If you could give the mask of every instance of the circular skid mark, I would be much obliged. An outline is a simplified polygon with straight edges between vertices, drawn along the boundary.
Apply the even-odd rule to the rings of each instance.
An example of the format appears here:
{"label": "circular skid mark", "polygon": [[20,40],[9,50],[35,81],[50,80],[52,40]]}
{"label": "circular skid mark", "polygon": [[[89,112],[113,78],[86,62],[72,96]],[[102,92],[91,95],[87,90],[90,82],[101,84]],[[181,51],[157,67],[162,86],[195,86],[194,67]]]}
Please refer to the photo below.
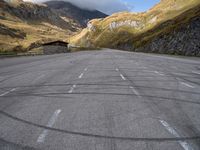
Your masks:
{"label": "circular skid mark", "polygon": [[199,140],[200,138],[200,136],[184,137],[165,138],[145,138],[127,137],[122,137],[112,136],[102,135],[86,133],[70,131],[69,130],[65,130],[49,127],[42,125],[37,124],[32,122],[27,121],[16,117],[3,111],[0,111],[0,114],[5,116],[16,121],[21,122],[25,124],[26,124],[40,128],[52,131],[61,132],[59,133],[75,135],[79,136],[90,137],[102,139],[109,139],[125,141],[137,141],[156,142],[179,141],[197,140]]}
{"label": "circular skid mark", "polygon": [[[70,95],[104,95],[121,96],[139,96],[135,94],[121,93],[108,93],[92,92],[79,92],[69,93],[61,92],[63,93],[59,92],[61,93],[16,93],[16,94],[1,96],[4,98],[17,97],[15,96],[24,97],[28,97],[32,96],[37,97],[58,97],[62,98],[61,97],[65,98],[66,96],[63,95],[67,95],[67,97]],[[167,101],[183,103],[193,104],[197,104],[200,105],[200,102],[196,101],[183,100],[183,99],[172,98],[172,97],[170,98],[158,96],[144,95],[139,95],[142,97],[147,98],[151,98],[148,100],[143,100],[144,102],[149,101]],[[142,101],[139,99],[138,99],[138,100]]]}
{"label": "circular skid mark", "polygon": [[[11,87],[13,86],[5,87],[1,87],[0,89],[5,90],[3,89],[18,88],[24,88],[41,87],[60,87],[71,86],[75,84],[71,83],[68,83],[70,84],[51,84],[35,85],[29,85],[19,86]],[[140,88],[154,90],[169,91],[182,93],[195,94],[200,94],[200,92],[190,91],[183,90],[173,89],[158,87],[154,87],[142,86],[134,85],[135,88]],[[128,87],[129,85],[116,84],[98,83],[77,83],[76,85],[79,86],[86,86],[84,87],[93,86],[109,86],[124,87]]]}
{"label": "circular skid mark", "polygon": [[5,139],[0,138],[0,148],[4,149],[5,147],[5,150],[37,150],[35,148],[27,146],[20,144],[18,144],[4,140]]}

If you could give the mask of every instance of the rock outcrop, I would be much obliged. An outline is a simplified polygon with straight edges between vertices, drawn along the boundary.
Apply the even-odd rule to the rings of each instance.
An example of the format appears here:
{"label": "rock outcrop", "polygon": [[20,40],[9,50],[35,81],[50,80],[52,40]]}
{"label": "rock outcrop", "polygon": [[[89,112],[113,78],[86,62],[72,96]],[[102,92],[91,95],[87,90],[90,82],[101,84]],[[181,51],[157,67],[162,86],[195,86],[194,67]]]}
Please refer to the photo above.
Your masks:
{"label": "rock outcrop", "polygon": [[173,54],[191,56],[200,56],[200,17],[193,19],[188,25],[180,27],[178,30],[174,31],[169,34],[156,37],[156,38],[149,43],[139,48],[136,48],[132,50],[134,51],[145,52],[160,53]]}
{"label": "rock outcrop", "polygon": [[140,29],[138,28],[143,28],[144,26],[145,25],[139,22],[140,21],[130,20],[126,20],[124,21],[114,22],[110,23],[109,27],[112,32],[113,30],[114,29],[124,26],[135,28]]}

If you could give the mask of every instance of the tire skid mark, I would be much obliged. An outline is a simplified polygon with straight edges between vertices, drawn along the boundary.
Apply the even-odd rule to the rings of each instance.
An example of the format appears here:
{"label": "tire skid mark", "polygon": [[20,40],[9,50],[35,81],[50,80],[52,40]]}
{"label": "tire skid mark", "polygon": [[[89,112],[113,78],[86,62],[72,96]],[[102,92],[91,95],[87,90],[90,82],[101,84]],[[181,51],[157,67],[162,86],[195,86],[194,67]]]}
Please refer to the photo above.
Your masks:
{"label": "tire skid mark", "polygon": [[92,134],[88,133],[76,132],[67,130],[59,129],[51,127],[46,127],[48,126],[41,125],[25,120],[18,118],[6,112],[2,111],[0,111],[0,114],[16,121],[26,124],[36,127],[48,130],[55,131],[65,134],[77,135],[78,136],[90,137],[102,139],[111,139],[125,141],[141,141],[154,142],[158,142],[175,141],[188,141],[199,140],[200,138],[200,136],[183,137],[165,138],[145,138],[127,137],[110,136],[104,135]]}
{"label": "tire skid mark", "polygon": [[[157,90],[172,91],[176,90],[176,92],[184,93],[195,94],[200,94],[200,92],[192,91],[180,90],[174,89],[164,88],[160,87],[162,88],[154,87],[142,86],[134,85],[134,87],[138,88],[153,89]],[[72,85],[74,84],[45,84],[41,85],[37,84],[39,85],[33,85],[27,86],[29,85],[25,86],[27,85],[21,86],[16,86],[16,88],[25,88],[40,87],[56,87],[58,86],[63,87]],[[108,84],[104,83],[106,84],[102,83],[103,84],[95,83],[79,83],[76,85],[87,86],[93,85],[97,86],[95,85],[110,86],[126,87],[127,87],[127,85],[115,84]],[[6,87],[0,88],[1,89],[3,90],[9,88],[14,88],[10,86],[8,87]]]}

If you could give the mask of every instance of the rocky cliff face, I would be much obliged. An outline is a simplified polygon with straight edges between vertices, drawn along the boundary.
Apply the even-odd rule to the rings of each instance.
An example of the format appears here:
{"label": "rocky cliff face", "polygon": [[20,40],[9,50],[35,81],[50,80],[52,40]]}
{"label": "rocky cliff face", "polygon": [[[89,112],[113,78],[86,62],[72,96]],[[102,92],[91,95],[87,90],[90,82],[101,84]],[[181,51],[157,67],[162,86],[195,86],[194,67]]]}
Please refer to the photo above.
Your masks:
{"label": "rocky cliff face", "polygon": [[190,56],[200,56],[200,17],[193,19],[187,26],[181,27],[177,30],[172,32],[169,34],[156,37],[156,38],[149,43],[139,48],[133,48],[124,46],[125,49],[130,48],[134,51],[145,52],[159,53],[174,54]]}

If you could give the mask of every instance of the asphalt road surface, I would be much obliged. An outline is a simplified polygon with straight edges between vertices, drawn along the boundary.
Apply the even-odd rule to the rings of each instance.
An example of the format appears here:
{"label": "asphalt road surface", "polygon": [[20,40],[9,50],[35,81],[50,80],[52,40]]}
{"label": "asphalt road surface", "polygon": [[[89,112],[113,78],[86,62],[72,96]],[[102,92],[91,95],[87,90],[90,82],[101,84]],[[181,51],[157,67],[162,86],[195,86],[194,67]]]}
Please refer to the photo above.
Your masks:
{"label": "asphalt road surface", "polygon": [[0,150],[33,150],[37,149],[42,150],[200,150],[200,58],[179,57],[127,52],[106,49],[101,51],[89,51],[65,54],[46,56],[24,57],[0,59]]}

